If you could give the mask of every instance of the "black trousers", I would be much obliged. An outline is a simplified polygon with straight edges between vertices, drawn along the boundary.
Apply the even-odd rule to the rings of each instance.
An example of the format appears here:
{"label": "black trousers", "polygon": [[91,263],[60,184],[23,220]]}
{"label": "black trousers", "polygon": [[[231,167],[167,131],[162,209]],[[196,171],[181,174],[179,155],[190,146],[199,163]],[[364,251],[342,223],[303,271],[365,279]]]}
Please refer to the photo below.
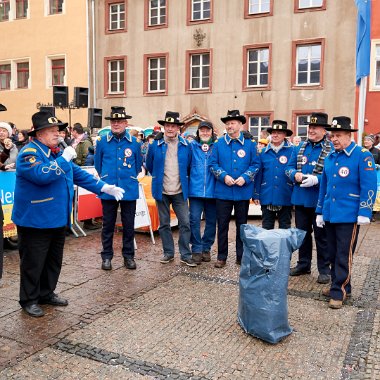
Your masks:
{"label": "black trousers", "polygon": [[103,212],[103,225],[101,237],[103,249],[101,255],[103,260],[113,258],[113,239],[115,226],[119,204],[121,209],[121,218],[123,231],[122,246],[122,254],[124,258],[134,258],[134,224],[136,205],[136,201],[121,201],[119,202],[115,200],[101,200]]}
{"label": "black trousers", "polygon": [[65,227],[41,229],[17,226],[19,243],[20,265],[20,305],[23,306],[35,303],[40,299],[46,299],[52,296],[56,287],[62,266],[62,262],[65,239]]}
{"label": "black trousers", "polygon": [[351,294],[351,275],[352,271],[353,255],[356,248],[357,240],[360,227],[355,223],[332,223],[326,222],[325,226],[327,237],[327,243],[328,251],[331,263],[331,279],[332,281],[330,291],[331,297],[336,300],[344,300],[347,293]]}
{"label": "black trousers", "polygon": [[228,237],[229,225],[231,218],[232,210],[234,210],[236,229],[236,259],[241,260],[243,253],[243,244],[240,235],[240,226],[247,223],[249,204],[249,200],[243,200],[237,201],[216,199],[216,207],[218,231],[217,233],[218,247],[218,252],[217,259],[220,260],[226,261],[228,256]]}
{"label": "black trousers", "polygon": [[276,218],[277,216],[280,229],[289,229],[291,226],[292,206],[282,206],[279,211],[275,211],[269,210],[267,205],[261,205],[262,215],[262,228],[269,230],[274,229]]}
{"label": "black trousers", "polygon": [[302,244],[299,250],[299,257],[297,265],[301,270],[310,270],[312,258],[312,231],[314,235],[317,253],[317,267],[320,274],[330,274],[330,264],[329,255],[327,249],[327,241],[325,228],[319,228],[316,224],[316,219],[315,208],[312,208],[300,206],[295,206],[295,223],[296,227],[305,231],[306,231],[306,235]]}

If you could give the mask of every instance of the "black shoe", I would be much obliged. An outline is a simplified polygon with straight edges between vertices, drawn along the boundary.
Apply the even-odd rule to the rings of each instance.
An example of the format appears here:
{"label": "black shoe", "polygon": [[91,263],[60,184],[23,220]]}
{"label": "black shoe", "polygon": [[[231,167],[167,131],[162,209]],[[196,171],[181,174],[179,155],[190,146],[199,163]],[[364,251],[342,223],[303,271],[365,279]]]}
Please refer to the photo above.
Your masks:
{"label": "black shoe", "polygon": [[44,311],[36,304],[30,304],[32,305],[27,305],[23,307],[24,312],[33,317],[40,317],[44,316]]}
{"label": "black shoe", "polygon": [[330,281],[330,275],[326,274],[319,274],[317,281],[318,283],[323,284],[328,284]]}
{"label": "black shoe", "polygon": [[132,258],[125,258],[124,260],[124,264],[127,269],[131,269],[132,270],[136,269],[136,264],[134,259]]}
{"label": "black shoe", "polygon": [[181,263],[185,264],[190,267],[196,267],[197,265],[193,259],[191,258],[181,258],[180,261]]}
{"label": "black shoe", "polygon": [[100,226],[102,225],[97,225],[90,223],[84,223],[83,226],[84,229],[91,230],[96,230],[102,227]]}
{"label": "black shoe", "polygon": [[160,263],[165,264],[169,263],[174,260],[174,257],[166,255],[162,255],[164,256],[160,259]]}
{"label": "black shoe", "polygon": [[104,270],[111,270],[112,268],[111,260],[110,259],[107,259],[103,260],[101,268]]}
{"label": "black shoe", "polygon": [[311,273],[311,271],[306,269],[302,269],[297,266],[295,267],[290,269],[290,276],[297,276],[309,274]]}
{"label": "black shoe", "polygon": [[52,294],[54,295],[47,299],[41,299],[39,300],[39,304],[46,304],[56,306],[66,306],[68,305],[68,301],[66,299],[62,298],[55,294]]}
{"label": "black shoe", "polygon": [[241,258],[239,259],[238,257],[236,260],[236,264],[240,266],[241,264]]}

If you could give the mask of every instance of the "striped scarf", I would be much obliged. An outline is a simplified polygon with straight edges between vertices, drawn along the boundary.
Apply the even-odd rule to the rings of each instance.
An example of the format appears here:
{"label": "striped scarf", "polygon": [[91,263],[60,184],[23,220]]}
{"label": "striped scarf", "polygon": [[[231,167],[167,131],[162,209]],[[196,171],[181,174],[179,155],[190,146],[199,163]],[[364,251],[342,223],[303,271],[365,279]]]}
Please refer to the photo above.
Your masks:
{"label": "striped scarf", "polygon": [[[321,174],[323,170],[324,165],[324,161],[327,155],[330,153],[331,149],[331,143],[324,136],[324,138],[321,142],[321,144],[322,148],[316,164],[314,167],[312,174],[315,175]],[[300,172],[302,171],[302,159],[308,142],[304,142],[301,146],[297,156],[297,171]]]}

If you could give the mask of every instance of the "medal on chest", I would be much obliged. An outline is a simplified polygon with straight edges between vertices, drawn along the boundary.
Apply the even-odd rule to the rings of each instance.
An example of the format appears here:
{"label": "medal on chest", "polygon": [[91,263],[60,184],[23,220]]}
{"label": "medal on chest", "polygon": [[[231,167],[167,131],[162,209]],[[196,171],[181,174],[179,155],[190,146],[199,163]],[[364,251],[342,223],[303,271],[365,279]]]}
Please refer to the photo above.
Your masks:
{"label": "medal on chest", "polygon": [[203,152],[208,152],[209,150],[209,145],[207,144],[202,144],[202,147],[201,148]]}
{"label": "medal on chest", "polygon": [[308,158],[306,156],[302,156],[301,163],[303,165],[304,165],[308,162]]}
{"label": "medal on chest", "polygon": [[239,149],[237,152],[238,157],[242,158],[245,157],[246,153],[243,149]]}
{"label": "medal on chest", "polygon": [[348,167],[341,167],[338,172],[339,176],[343,178],[347,177],[350,173],[350,171]]}
{"label": "medal on chest", "polygon": [[286,156],[280,156],[279,158],[279,162],[282,164],[286,164],[288,160]]}
{"label": "medal on chest", "polygon": [[128,158],[132,156],[132,150],[130,148],[126,148],[124,152],[125,156],[126,157]]}

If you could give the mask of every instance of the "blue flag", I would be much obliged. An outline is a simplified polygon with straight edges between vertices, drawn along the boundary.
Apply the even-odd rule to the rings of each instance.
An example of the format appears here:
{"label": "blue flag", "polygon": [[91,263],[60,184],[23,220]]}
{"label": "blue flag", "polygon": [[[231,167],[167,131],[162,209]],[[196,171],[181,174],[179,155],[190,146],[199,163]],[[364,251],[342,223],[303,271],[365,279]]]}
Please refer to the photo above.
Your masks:
{"label": "blue flag", "polygon": [[355,0],[356,5],[358,10],[357,27],[356,52],[356,81],[357,85],[360,84],[360,79],[369,75],[370,71],[370,36],[371,14],[371,0]]}

